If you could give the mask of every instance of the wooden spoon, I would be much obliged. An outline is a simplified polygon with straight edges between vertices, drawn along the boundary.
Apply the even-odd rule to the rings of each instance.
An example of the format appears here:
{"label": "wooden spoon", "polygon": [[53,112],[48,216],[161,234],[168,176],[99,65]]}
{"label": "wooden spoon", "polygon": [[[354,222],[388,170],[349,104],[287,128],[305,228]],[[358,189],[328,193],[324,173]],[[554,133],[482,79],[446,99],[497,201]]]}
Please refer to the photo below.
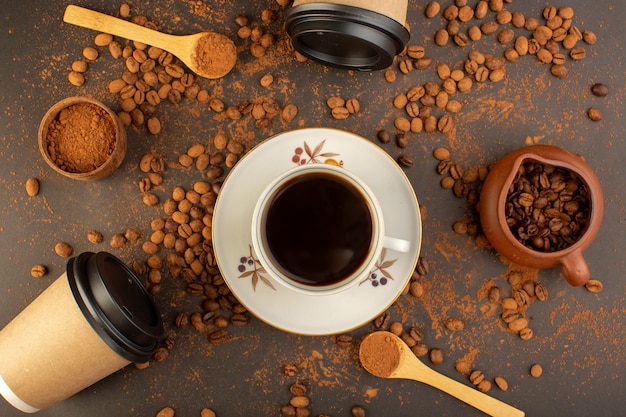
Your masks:
{"label": "wooden spoon", "polygon": [[63,17],[64,22],[106,33],[160,48],[171,53],[180,59],[187,67],[200,76],[212,79],[219,78],[225,75],[234,67],[237,57],[236,47],[232,41],[224,35],[210,31],[201,32],[196,34],[181,36],[165,34],[130,22],[74,5],[68,5]]}
{"label": "wooden spoon", "polygon": [[413,354],[409,348],[400,338],[389,332],[380,331],[368,335],[361,344],[359,356],[362,364],[367,371],[376,376],[383,378],[397,378],[410,379],[428,384],[447,393],[468,404],[492,416],[507,417],[524,417],[524,412],[437,372],[425,365]]}

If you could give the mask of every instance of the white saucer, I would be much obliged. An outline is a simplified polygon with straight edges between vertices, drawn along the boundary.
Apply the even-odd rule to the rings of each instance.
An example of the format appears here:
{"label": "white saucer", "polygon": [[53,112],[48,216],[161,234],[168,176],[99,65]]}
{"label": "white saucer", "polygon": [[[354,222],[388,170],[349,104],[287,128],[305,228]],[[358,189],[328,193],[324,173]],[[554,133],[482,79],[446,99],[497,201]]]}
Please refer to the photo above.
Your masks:
{"label": "white saucer", "polygon": [[[420,251],[422,232],[419,205],[409,180],[394,160],[377,145],[357,135],[345,131],[325,128],[308,128],[277,134],[258,145],[236,164],[222,186],[215,207],[213,219],[213,241],[215,253],[222,276],[233,293],[248,310],[261,320],[272,326],[288,332],[305,335],[324,335],[340,333],[356,328],[372,320],[388,308],[402,292],[415,267]],[[258,271],[259,264],[252,249],[251,226],[252,213],[258,198],[267,185],[281,173],[301,163],[325,163],[341,164],[362,179],[373,191],[382,206],[386,235],[410,241],[409,252],[403,253],[384,249],[373,271],[356,285],[344,291],[330,295],[308,295],[287,288],[262,271]]]}

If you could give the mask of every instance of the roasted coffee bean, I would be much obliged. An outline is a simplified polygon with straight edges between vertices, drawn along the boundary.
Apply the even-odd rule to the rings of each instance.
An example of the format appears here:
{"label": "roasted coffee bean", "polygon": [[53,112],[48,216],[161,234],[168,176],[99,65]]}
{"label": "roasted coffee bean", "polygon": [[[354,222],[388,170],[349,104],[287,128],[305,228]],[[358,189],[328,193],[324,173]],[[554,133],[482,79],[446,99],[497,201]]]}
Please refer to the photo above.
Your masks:
{"label": "roasted coffee bean", "polygon": [[501,313],[501,317],[502,319],[505,323],[509,323],[519,318],[519,313],[516,308],[514,309],[503,309]]}
{"label": "roasted coffee bean", "polygon": [[528,319],[527,319],[523,317],[520,317],[508,323],[508,329],[512,331],[517,333],[518,332],[527,327],[528,327]]}
{"label": "roasted coffee bean", "polygon": [[390,142],[391,140],[391,133],[387,130],[379,130],[377,133],[377,137],[380,142],[384,144],[386,144]]}
{"label": "roasted coffee bean", "polygon": [[575,242],[586,223],[589,207],[588,190],[578,177],[566,169],[532,162],[528,162],[521,167],[519,176],[508,194],[505,209],[507,213],[507,222],[511,230],[521,243],[532,249],[550,252],[563,249]]}
{"label": "roasted coffee bean", "polygon": [[542,375],[543,371],[542,366],[539,364],[535,364],[531,366],[530,371],[531,376],[535,377],[539,377]]}
{"label": "roasted coffee bean", "polygon": [[348,118],[350,114],[349,110],[347,108],[343,107],[333,107],[331,113],[332,117],[337,120],[344,120]]}
{"label": "roasted coffee bean", "polygon": [[295,396],[290,399],[290,404],[295,407],[298,408],[305,408],[309,406],[310,402],[309,398],[305,396]]}
{"label": "roasted coffee bean", "polygon": [[207,408],[203,408],[200,413],[200,417],[216,417],[216,413],[212,410]]}
{"label": "roasted coffee bean", "polygon": [[551,74],[558,78],[562,79],[567,77],[569,74],[569,70],[563,65],[554,63],[553,59],[553,64],[551,68]]}
{"label": "roasted coffee bean", "polygon": [[189,321],[189,316],[185,313],[178,313],[176,317],[175,318],[175,326],[182,329],[186,327]]}
{"label": "roasted coffee bean", "polygon": [[431,66],[432,60],[431,58],[425,56],[414,60],[413,65],[416,69],[420,70],[428,68]]}
{"label": "roasted coffee bean", "polygon": [[605,84],[601,83],[596,83],[592,85],[591,90],[594,95],[600,97],[604,97],[608,95],[609,93],[609,89]]}
{"label": "roasted coffee bean", "polygon": [[442,350],[439,348],[432,348],[429,353],[429,357],[430,361],[433,365],[437,365],[442,364],[444,359]]}
{"label": "roasted coffee bean", "polygon": [[547,300],[548,296],[548,292],[544,285],[538,282],[535,286],[535,295],[540,301],[544,301]]}
{"label": "roasted coffee bean", "polygon": [[409,284],[409,293],[413,296],[417,298],[419,298],[423,296],[424,292],[423,285],[418,282],[414,281]]}
{"label": "roasted coffee bean", "polygon": [[418,357],[422,357],[428,354],[429,353],[429,349],[427,345],[423,343],[417,343],[416,345],[411,348],[411,352],[416,356]]}
{"label": "roasted coffee bean", "polygon": [[455,369],[460,373],[464,375],[469,375],[472,371],[472,366],[471,362],[465,359],[457,359],[455,362]]}
{"label": "roasted coffee bean", "polygon": [[[455,127],[454,119],[450,115],[446,113],[438,120],[437,124],[437,128],[440,132],[445,133],[449,133],[453,131]],[[424,126],[425,130],[426,130],[426,125]]]}
{"label": "roasted coffee bean", "polygon": [[533,336],[533,330],[527,327],[519,331],[519,335],[522,340],[530,340]]}
{"label": "roasted coffee bean", "polygon": [[603,285],[601,281],[596,279],[591,279],[586,283],[585,284],[585,288],[589,291],[594,293],[598,293],[602,291],[603,287]]}
{"label": "roasted coffee bean", "polygon": [[405,133],[401,132],[397,134],[396,135],[396,145],[400,148],[405,148],[408,146],[409,142],[409,136]]}
{"label": "roasted coffee bean", "polygon": [[155,362],[161,362],[165,360],[169,357],[169,350],[168,350],[164,347],[160,347],[153,353],[152,357]]}
{"label": "roasted coffee bean", "polygon": [[390,324],[389,331],[397,336],[402,336],[400,335],[404,332],[402,323],[398,322],[393,322]]}
{"label": "roasted coffee bean", "polygon": [[351,416],[354,417],[366,417],[366,413],[364,408],[360,405],[355,405],[351,407]]}
{"label": "roasted coffee bean", "polygon": [[353,343],[353,339],[351,335],[347,334],[341,334],[337,336],[336,335],[335,341],[339,347],[351,347]]}
{"label": "roasted coffee bean", "polygon": [[508,389],[508,384],[506,380],[502,377],[500,376],[496,376],[494,379],[495,384],[503,391],[507,391]]}
{"label": "roasted coffee bean", "polygon": [[479,391],[485,393],[491,390],[491,383],[487,380],[485,379],[479,383],[476,387],[478,390]]}
{"label": "roasted coffee bean", "polygon": [[472,384],[477,385],[481,383],[485,378],[485,377],[482,371],[478,370],[473,370],[469,375],[469,379]]}
{"label": "roasted coffee bean", "polygon": [[374,324],[376,328],[381,329],[385,329],[389,323],[389,322],[391,318],[390,314],[386,312],[384,312],[384,313],[380,315],[374,320]]}
{"label": "roasted coffee bean", "polygon": [[395,82],[396,78],[396,72],[392,69],[390,68],[386,70],[384,74],[384,77],[387,82],[391,83]]}
{"label": "roasted coffee bean", "polygon": [[220,329],[212,331],[211,331],[208,336],[211,343],[218,344],[225,342],[228,338],[228,334],[226,330]]}
{"label": "roasted coffee bean", "polygon": [[174,417],[175,413],[174,409],[170,407],[166,407],[162,409],[156,414],[156,417]]}
{"label": "roasted coffee bean", "polygon": [[430,1],[432,2],[428,3],[425,9],[425,14],[427,18],[432,18],[439,14],[441,8],[440,4],[436,1]]}
{"label": "roasted coffee bean", "polygon": [[40,278],[47,274],[47,268],[43,265],[37,264],[39,265],[34,265],[31,269],[31,276],[35,278]]}
{"label": "roasted coffee bean", "polygon": [[282,404],[280,408],[280,412],[282,416],[289,417],[295,417],[296,415],[296,408],[290,404]]}
{"label": "roasted coffee bean", "polygon": [[299,382],[296,382],[289,387],[289,390],[292,395],[298,397],[302,397],[306,396],[307,392],[307,389],[305,385]]}
{"label": "roasted coffee bean", "polygon": [[429,271],[429,263],[428,261],[425,257],[421,256],[418,259],[417,265],[416,267],[416,271],[419,275],[424,276],[428,275]]}
{"label": "roasted coffee bean", "polygon": [[54,245],[54,252],[59,256],[66,258],[71,256],[74,252],[74,250],[72,246],[68,244],[63,242],[60,242]]}
{"label": "roasted coffee bean", "polygon": [[591,120],[595,122],[602,120],[602,115],[601,111],[597,108],[596,107],[592,107],[588,109],[587,114],[590,120]]}
{"label": "roasted coffee bean", "polygon": [[289,103],[291,104],[288,104],[282,109],[281,114],[281,119],[285,121],[285,122],[289,122],[293,120],[297,115],[298,111],[298,109],[296,105]]}

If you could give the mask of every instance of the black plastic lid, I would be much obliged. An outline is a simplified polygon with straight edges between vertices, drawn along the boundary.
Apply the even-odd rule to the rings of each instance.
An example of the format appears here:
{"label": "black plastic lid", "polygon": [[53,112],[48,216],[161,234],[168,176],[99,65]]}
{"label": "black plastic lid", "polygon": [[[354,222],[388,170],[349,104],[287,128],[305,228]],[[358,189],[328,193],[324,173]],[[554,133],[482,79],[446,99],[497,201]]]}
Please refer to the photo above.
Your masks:
{"label": "black plastic lid", "polygon": [[395,56],[403,50],[410,37],[409,31],[397,21],[382,14],[358,7],[328,3],[308,3],[293,7],[286,12],[285,16],[287,32],[291,37],[294,48],[305,56],[320,63],[339,68],[366,71],[384,69],[391,65]]}
{"label": "black plastic lid", "polygon": [[143,362],[149,359],[164,333],[162,320],[148,293],[137,277],[121,260],[106,252],[93,253],[85,252],[69,260],[66,270],[70,286],[77,303],[90,325],[114,351],[124,358],[132,362]]}

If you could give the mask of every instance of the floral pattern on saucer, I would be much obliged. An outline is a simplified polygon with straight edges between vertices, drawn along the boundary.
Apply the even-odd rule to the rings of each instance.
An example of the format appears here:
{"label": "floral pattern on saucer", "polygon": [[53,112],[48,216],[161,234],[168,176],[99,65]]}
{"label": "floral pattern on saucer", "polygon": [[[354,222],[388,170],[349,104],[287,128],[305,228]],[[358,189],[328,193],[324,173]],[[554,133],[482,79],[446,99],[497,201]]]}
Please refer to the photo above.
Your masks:
{"label": "floral pattern on saucer", "polygon": [[369,281],[373,287],[384,286],[388,283],[388,281],[394,279],[392,275],[387,269],[391,267],[395,264],[398,259],[386,260],[387,251],[384,247],[380,256],[374,267],[370,272],[367,277],[360,282],[359,285]]}
{"label": "floral pattern on saucer", "polygon": [[299,146],[294,149],[294,154],[291,161],[297,165],[302,165],[312,163],[323,163],[332,164],[338,166],[343,166],[343,161],[338,161],[333,158],[339,156],[339,153],[327,152],[322,152],[326,140],[323,140],[312,149],[305,140],[302,147]]}
{"label": "floral pattern on saucer", "polygon": [[[387,309],[402,292],[414,269],[420,252],[422,233],[419,205],[412,185],[404,172],[393,158],[372,141],[346,131],[328,128],[304,128],[280,133],[264,141],[239,160],[224,182],[216,202],[213,220],[213,238],[216,260],[225,281],[233,294],[250,313],[267,324],[284,331],[302,335],[325,335],[342,333],[368,323]],[[325,295],[310,295],[277,284],[274,278],[258,263],[258,258],[251,247],[251,222],[257,199],[272,180],[287,170],[299,164],[336,162],[361,177],[378,197],[382,207],[386,232],[397,238],[411,241],[410,251],[399,253],[388,249],[382,253],[369,273],[360,277],[357,283],[344,291]]]}
{"label": "floral pattern on saucer", "polygon": [[256,291],[257,284],[260,281],[272,289],[275,290],[275,289],[268,277],[265,269],[258,260],[253,255],[252,245],[249,245],[249,255],[240,257],[240,261],[238,269],[241,274],[237,277],[240,279],[250,277],[253,291]]}

